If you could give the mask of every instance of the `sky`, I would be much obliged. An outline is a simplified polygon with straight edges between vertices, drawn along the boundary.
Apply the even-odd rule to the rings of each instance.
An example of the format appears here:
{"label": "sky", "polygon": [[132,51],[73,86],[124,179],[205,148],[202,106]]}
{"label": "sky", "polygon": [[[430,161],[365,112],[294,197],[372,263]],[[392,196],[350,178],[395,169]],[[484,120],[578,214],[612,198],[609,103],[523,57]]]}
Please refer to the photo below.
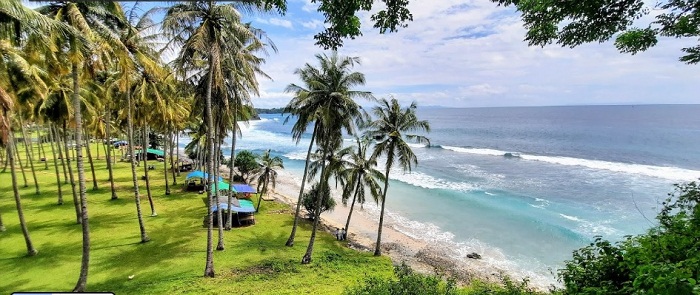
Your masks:
{"label": "sky", "polygon": [[[346,40],[338,54],[359,57],[362,63],[353,69],[365,74],[367,84],[356,89],[370,91],[378,98],[396,97],[402,103],[417,102],[419,106],[471,107],[634,104],[700,104],[700,65],[687,65],[678,61],[683,47],[695,44],[692,39],[662,39],[656,47],[636,55],[620,54],[611,42],[587,44],[572,49],[552,45],[545,47],[529,47],[524,41],[525,31],[518,12],[511,7],[500,7],[488,0],[414,0],[408,6],[415,19],[397,33],[380,34],[369,20],[372,12],[360,13],[363,35],[353,40]],[[244,20],[265,31],[278,48],[277,54],[271,51],[262,68],[273,80],[259,78],[261,95],[253,99],[254,106],[262,108],[283,107],[293,95],[283,91],[289,83],[300,83],[293,71],[306,63],[317,64],[314,55],[325,51],[314,43],[313,35],[324,29],[323,17],[310,0],[288,0],[288,10],[285,15],[269,14],[244,15]],[[649,22],[651,15],[638,22],[643,25]],[[381,0],[375,6],[382,6]]]}

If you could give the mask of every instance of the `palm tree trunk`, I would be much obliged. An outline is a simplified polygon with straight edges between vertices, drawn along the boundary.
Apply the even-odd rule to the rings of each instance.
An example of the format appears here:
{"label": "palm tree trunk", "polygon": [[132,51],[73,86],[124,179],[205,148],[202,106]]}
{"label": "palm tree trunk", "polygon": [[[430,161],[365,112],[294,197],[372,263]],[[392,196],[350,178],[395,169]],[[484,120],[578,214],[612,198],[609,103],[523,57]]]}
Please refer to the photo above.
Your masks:
{"label": "palm tree trunk", "polygon": [[179,171],[179,162],[177,161],[173,152],[174,152],[173,136],[173,132],[169,134],[170,138],[170,142],[169,140],[170,148],[170,157],[169,159],[172,172],[173,184],[174,186],[177,185],[177,180],[176,173],[175,169]]}
{"label": "palm tree trunk", "polygon": [[114,183],[112,164],[111,153],[112,146],[111,143],[111,111],[108,110],[106,113],[106,120],[105,124],[107,141],[109,147],[103,145],[105,148],[106,160],[107,164],[107,168],[109,172],[109,177],[111,192],[111,200],[115,200],[118,199],[115,188]]}
{"label": "palm tree trunk", "polygon": [[287,241],[285,245],[290,247],[293,246],[297,227],[299,219],[299,214],[300,212],[306,179],[308,172],[309,162],[314,141],[318,126],[318,122],[314,123],[314,128],[308,150],[305,165],[304,171],[302,179],[301,186],[297,202],[294,220],[293,227],[290,236]]}
{"label": "palm tree trunk", "polygon": [[[87,132],[85,138],[86,150],[91,170],[93,186],[92,190],[97,190],[98,188],[97,179],[95,173],[94,165],[90,149],[90,140],[89,135]],[[99,147],[96,149],[99,150]]]}
{"label": "palm tree trunk", "polygon": [[165,190],[165,195],[170,195],[170,190],[168,178],[167,160],[168,158],[168,145],[170,142],[170,137],[169,132],[166,131],[166,139],[164,145],[163,152],[164,150],[164,156],[163,160],[164,166]]}
{"label": "palm tree trunk", "polygon": [[45,170],[47,170],[49,169],[48,164],[48,159],[46,155],[45,150],[43,146],[43,141],[41,133],[41,129],[38,129],[37,131],[37,135],[38,141],[39,151],[43,157],[45,165]]}
{"label": "palm tree trunk", "polygon": [[207,207],[208,215],[207,244],[207,250],[204,275],[206,277],[214,277],[215,273],[213,259],[213,216],[211,208],[216,205],[215,195],[213,195],[209,187],[214,180],[212,174],[213,168],[214,130],[212,106],[213,67],[215,63],[214,51],[212,47],[209,57],[209,63],[208,67],[210,71],[208,76],[206,97],[205,102],[207,126],[207,147],[209,152],[207,154],[207,170],[209,171],[206,189],[208,198],[210,203]]}
{"label": "palm tree trunk", "polygon": [[215,169],[214,181],[215,181],[214,185],[215,191],[215,196],[217,200],[217,209],[218,207],[217,213],[218,223],[217,221],[218,229],[218,241],[216,249],[218,251],[223,251],[225,248],[224,242],[223,219],[224,216],[222,212],[221,206],[219,206],[218,198],[219,194],[219,173],[220,145],[220,141],[216,147],[215,152],[217,156],[215,161],[217,162]]}
{"label": "palm tree trunk", "polygon": [[[74,179],[72,168],[69,157],[66,157],[67,164],[73,196],[73,200],[76,213],[76,218],[78,224],[82,222],[80,208],[77,191],[76,190],[76,185]],[[64,141],[66,156],[69,150],[67,143],[69,139],[67,137]],[[64,136],[68,137],[66,123],[64,120],[63,126]]]}
{"label": "palm tree trunk", "polygon": [[[259,210],[259,208],[263,200],[263,196],[267,191],[269,180],[269,176],[268,176],[265,177],[265,181],[263,184],[263,188],[259,193],[259,199],[258,203],[256,207],[256,214]],[[268,174],[266,173],[269,173],[268,169],[266,168],[265,172],[267,176]]]}
{"label": "palm tree trunk", "polygon": [[134,143],[133,129],[132,106],[131,97],[130,86],[127,86],[127,91],[126,93],[128,105],[128,118],[127,116],[128,126],[127,131],[129,139],[128,140],[128,146],[130,157],[130,161],[134,193],[140,232],[141,239],[141,243],[145,243],[151,240],[147,235],[143,219],[140,201],[140,196],[137,176]]}
{"label": "palm tree trunk", "polygon": [[83,164],[81,143],[82,141],[82,124],[81,103],[79,98],[78,75],[78,64],[74,62],[72,66],[73,89],[72,98],[75,112],[74,117],[76,126],[75,127],[76,156],[78,175],[81,211],[82,229],[82,252],[81,269],[79,278],[73,290],[75,292],[82,292],[86,289],[90,254],[90,236],[89,229],[87,205],[84,167]]}
{"label": "palm tree trunk", "polygon": [[21,159],[21,155],[18,150],[16,146],[13,142],[13,149],[18,161],[20,170],[22,173],[24,183],[23,187],[28,187],[28,184],[26,176],[24,169],[24,165],[22,163]]}
{"label": "palm tree trunk", "polygon": [[387,165],[385,175],[385,184],[383,193],[381,209],[380,214],[379,224],[376,243],[375,248],[374,256],[381,256],[381,239],[383,223],[385,210],[385,204],[389,182],[389,178],[390,166]]}
{"label": "palm tree trunk", "polygon": [[355,191],[353,195],[353,198],[346,223],[345,230],[346,233],[349,233],[349,226],[354,207],[356,200],[357,195],[360,188],[362,177],[362,173],[359,173],[358,176],[357,180],[357,184],[355,188]]}
{"label": "palm tree trunk", "polygon": [[32,175],[35,186],[35,192],[37,195],[40,194],[39,184],[38,183],[35,170],[33,163],[33,153],[31,145],[28,142],[27,138],[28,136],[25,129],[21,115],[18,115],[21,127],[21,131],[23,135],[23,141],[25,149],[25,153],[27,158],[28,163],[29,162]]}
{"label": "palm tree trunk", "polygon": [[[49,127],[49,137],[51,138],[50,143],[52,154],[54,155],[53,158],[55,170],[57,184],[58,194],[58,205],[62,205],[63,203],[62,189],[61,185],[60,174],[58,167],[58,162],[55,151],[53,139],[55,138],[53,135],[52,128]],[[48,162],[48,159],[45,161]]]}
{"label": "palm tree trunk", "polygon": [[8,155],[6,151],[3,151],[3,155],[2,157],[4,161],[3,162],[3,166],[2,173],[5,173],[6,171],[6,169],[8,165],[8,161],[7,157]]}
{"label": "palm tree trunk", "polygon": [[17,210],[21,228],[24,236],[25,242],[27,249],[28,256],[35,256],[38,252],[34,247],[31,240],[29,232],[27,228],[23,213],[18,187],[13,154],[11,150],[14,144],[14,140],[11,139],[7,146],[8,159],[10,166],[13,191]]}
{"label": "palm tree trunk", "polygon": [[228,209],[227,215],[226,230],[231,230],[232,226],[232,217],[233,213],[231,209],[232,204],[233,190],[234,171],[235,165],[235,149],[237,136],[236,131],[237,122],[236,118],[237,112],[237,104],[234,107],[234,112],[233,127],[231,151],[230,164],[229,183],[231,187],[228,196],[228,205],[229,211]]}
{"label": "palm tree trunk", "polygon": [[[102,140],[102,145],[101,143],[103,150],[104,154],[107,155],[107,146],[109,142],[109,140],[106,141],[108,143],[105,143],[105,139],[104,137]],[[97,161],[98,160],[100,160],[99,155],[98,153]],[[99,148],[98,149],[99,151]]]}
{"label": "palm tree trunk", "polygon": [[[96,155],[95,160],[100,160],[99,145],[100,145],[98,140],[97,142],[96,140]],[[86,129],[86,133],[87,135],[87,131]],[[103,142],[104,142],[103,138],[102,141]],[[88,149],[89,151],[89,148]]]}
{"label": "palm tree trunk", "polygon": [[144,125],[142,136],[143,138],[141,156],[143,157],[145,176],[145,180],[147,192],[150,208],[152,212],[151,217],[157,216],[152,197],[151,189],[150,187],[149,170],[147,158],[148,156],[147,151],[148,145],[148,126]]}
{"label": "palm tree trunk", "polygon": [[320,177],[319,190],[318,200],[316,200],[316,205],[314,215],[314,219],[313,223],[311,236],[309,242],[306,252],[302,259],[301,264],[307,264],[311,262],[317,229],[320,218],[322,203],[323,205],[324,191],[324,185],[327,185],[326,171],[326,161],[327,157],[326,152],[327,149],[324,148],[322,160],[322,168]]}
{"label": "palm tree trunk", "polygon": [[179,157],[180,156],[179,151],[179,130],[176,134],[176,150],[177,156],[176,160],[177,162],[177,166],[178,168],[176,172],[177,176],[180,176],[179,161],[180,160]]}
{"label": "palm tree trunk", "polygon": [[55,138],[58,151],[58,155],[61,161],[61,165],[63,169],[64,178],[64,182],[62,183],[67,184],[68,182],[68,177],[66,165],[66,161],[64,158],[62,150],[63,150],[62,145],[61,137],[58,131],[58,127],[54,126],[52,126],[54,133]]}

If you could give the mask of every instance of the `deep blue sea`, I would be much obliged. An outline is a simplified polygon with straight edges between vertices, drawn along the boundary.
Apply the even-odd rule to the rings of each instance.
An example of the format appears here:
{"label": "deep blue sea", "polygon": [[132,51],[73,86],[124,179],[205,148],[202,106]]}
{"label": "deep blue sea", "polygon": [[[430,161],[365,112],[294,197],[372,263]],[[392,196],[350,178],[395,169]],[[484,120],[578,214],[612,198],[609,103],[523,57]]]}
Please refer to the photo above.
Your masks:
{"label": "deep blue sea", "polygon": [[[597,235],[616,241],[626,235],[642,233],[652,225],[660,203],[673,189],[673,184],[700,178],[700,105],[643,105],[639,106],[588,106],[477,108],[418,108],[419,119],[429,120],[431,146],[412,145],[420,163],[409,175],[397,170],[392,170],[387,207],[390,217],[389,225],[413,237],[432,241],[451,249],[453,258],[464,259],[465,254],[474,251],[483,255],[485,263],[528,276],[541,284],[555,283],[555,279],[551,272],[561,267],[573,250],[586,245]],[[236,149],[249,149],[258,152],[269,149],[284,158],[286,168],[301,177],[309,135],[297,145],[292,141],[290,132],[293,121],[284,126],[281,115],[262,115],[262,120],[252,122],[245,129]],[[369,204],[365,210],[378,211]],[[509,152],[516,157],[506,157]]]}

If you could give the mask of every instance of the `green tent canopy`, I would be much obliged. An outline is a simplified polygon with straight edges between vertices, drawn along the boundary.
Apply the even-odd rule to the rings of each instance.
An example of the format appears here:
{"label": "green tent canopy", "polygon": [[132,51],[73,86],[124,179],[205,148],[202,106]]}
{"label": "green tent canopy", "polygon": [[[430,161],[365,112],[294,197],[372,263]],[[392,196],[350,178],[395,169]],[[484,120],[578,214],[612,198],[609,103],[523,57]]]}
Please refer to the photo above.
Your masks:
{"label": "green tent canopy", "polygon": [[[229,184],[225,182],[221,181],[218,182],[218,187],[219,191],[226,191],[231,190],[231,188]],[[211,188],[212,193],[215,193],[216,186],[212,185]],[[236,192],[235,189],[232,191]]]}
{"label": "green tent canopy", "polygon": [[[147,149],[147,153],[154,154],[158,156],[164,157],[164,151],[155,149]],[[134,153],[137,154],[137,155],[141,153],[141,150],[137,151]]]}

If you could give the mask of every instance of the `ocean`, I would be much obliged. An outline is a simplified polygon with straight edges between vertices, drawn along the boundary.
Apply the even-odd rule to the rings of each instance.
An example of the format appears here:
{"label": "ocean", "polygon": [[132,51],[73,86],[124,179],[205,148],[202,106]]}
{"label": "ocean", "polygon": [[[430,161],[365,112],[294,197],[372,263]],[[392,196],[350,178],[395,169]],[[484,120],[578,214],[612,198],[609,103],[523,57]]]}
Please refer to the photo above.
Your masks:
{"label": "ocean", "polygon": [[[612,240],[621,240],[624,236],[642,233],[653,225],[661,203],[674,188],[673,184],[700,179],[700,105],[638,105],[634,106],[585,106],[474,108],[418,108],[418,117],[431,123],[430,146],[411,144],[420,162],[409,175],[398,169],[392,170],[387,202],[388,225],[412,237],[429,241],[447,248],[454,259],[465,259],[467,253],[476,252],[482,255],[484,262],[512,273],[528,277],[538,285],[556,284],[555,274],[574,250],[587,245],[597,236]],[[236,148],[261,152],[270,148],[272,153],[283,157],[286,169],[301,177],[310,133],[297,145],[289,135],[293,121],[283,124],[285,118],[277,114],[267,114],[244,127]],[[363,208],[378,217],[378,207],[368,203]],[[224,148],[225,156],[230,154],[229,145]],[[189,139],[181,138],[181,145],[185,145]]]}

